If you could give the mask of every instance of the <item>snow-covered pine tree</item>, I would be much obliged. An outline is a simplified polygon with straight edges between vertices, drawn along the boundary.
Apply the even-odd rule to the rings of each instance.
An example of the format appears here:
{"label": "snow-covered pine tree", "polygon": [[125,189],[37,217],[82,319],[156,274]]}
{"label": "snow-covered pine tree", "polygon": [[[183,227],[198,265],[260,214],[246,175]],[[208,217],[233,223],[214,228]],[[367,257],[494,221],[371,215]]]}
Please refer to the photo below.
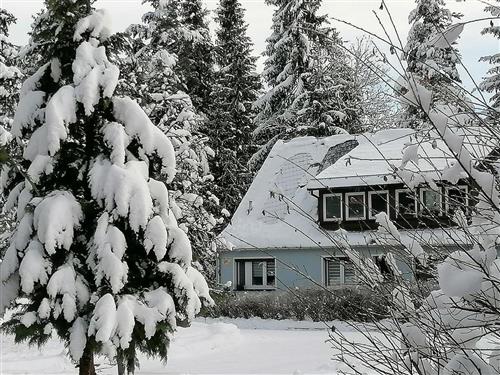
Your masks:
{"label": "snow-covered pine tree", "polygon": [[4,9],[0,9],[0,125],[8,129],[12,120],[16,103],[18,99],[18,92],[22,75],[21,71],[17,66],[16,58],[20,49],[9,41],[9,27],[16,22],[16,18],[10,13]]}
{"label": "snow-covered pine tree", "polygon": [[260,79],[256,72],[256,57],[252,56],[252,50],[253,44],[247,34],[247,25],[244,19],[244,10],[238,0],[221,0],[217,10],[215,19],[218,25],[215,52],[215,60],[218,68],[215,74],[215,81],[213,93],[213,108],[210,122],[205,127],[205,132],[209,137],[209,142],[215,153],[215,157],[211,159],[211,171],[214,176],[218,186],[217,195],[221,200],[221,206],[233,214],[246,191],[251,179],[247,164],[254,151],[252,144],[252,132],[254,128],[253,118],[255,114],[252,107],[253,102],[257,99],[261,86]]}
{"label": "snow-covered pine tree", "polygon": [[[481,58],[480,61],[485,61],[492,65],[483,81],[480,85],[480,89],[493,94],[490,100],[491,105],[496,111],[500,111],[500,53],[495,53],[495,54],[487,56]],[[490,26],[486,28],[482,31],[482,34],[490,34],[500,40],[500,25],[495,25],[493,21],[490,21]],[[486,7],[485,11],[490,13],[494,17],[500,17],[500,5],[490,5]]]}
{"label": "snow-covered pine tree", "polygon": [[[9,27],[17,21],[14,16],[4,9],[0,9],[0,170],[4,164],[16,163],[19,155],[14,155],[9,145],[12,138],[9,132],[13,118],[22,76],[21,70],[17,66],[16,56],[17,57],[19,48],[9,41]],[[0,211],[0,256],[4,251],[12,220],[10,215]],[[0,206],[3,206],[3,201],[0,197]],[[5,168],[9,168],[6,164]]]}
{"label": "snow-covered pine tree", "polygon": [[213,79],[213,46],[208,25],[206,18],[208,13],[204,7],[201,0],[144,0],[153,7],[153,11],[144,15],[143,20],[148,26],[152,46],[159,45],[173,55],[177,56],[177,62],[175,70],[183,85],[182,90],[189,94],[196,110],[207,115],[210,110]]}
{"label": "snow-covered pine tree", "polygon": [[[174,24],[172,18],[176,4],[167,2],[159,5],[153,12],[145,15],[146,25],[131,25],[121,37],[119,52],[115,58],[121,69],[129,74],[120,81],[118,90],[138,100],[150,118],[172,141],[176,155],[177,173],[169,187],[172,202],[177,202],[173,212],[181,228],[186,231],[191,242],[196,267],[211,281],[215,281],[215,250],[213,246],[216,225],[221,222],[219,200],[213,193],[214,179],[210,171],[209,160],[214,156],[211,148],[207,146],[207,137],[200,131],[203,119],[196,111],[189,95],[182,91],[184,86],[176,70],[178,56],[169,52],[171,41],[170,37],[156,38],[157,35],[171,35],[172,30],[169,26]],[[154,178],[161,179],[161,175]]]}
{"label": "snow-covered pine tree", "polygon": [[[407,64],[406,72],[409,78],[433,92],[432,105],[436,103],[452,103],[456,104],[460,101],[450,88],[451,84],[461,82],[457,68],[460,58],[458,50],[454,47],[455,43],[449,44],[443,36],[451,27],[456,27],[458,32],[461,26],[452,26],[454,20],[459,19],[462,15],[452,12],[446,8],[444,0],[415,0],[416,6],[409,15],[409,23],[412,24],[404,50],[403,57]],[[402,126],[416,128],[425,126],[424,117],[411,105],[404,105],[400,121]]]}
{"label": "snow-covered pine tree", "polygon": [[173,51],[178,57],[177,69],[178,73],[182,78],[196,110],[208,116],[210,112],[212,100],[211,96],[213,81],[214,62],[213,51],[214,46],[211,40],[207,19],[208,12],[205,8],[201,0],[181,0],[179,6],[180,6],[179,17],[181,25],[181,37],[178,50]]}
{"label": "snow-covered pine tree", "polygon": [[178,321],[188,323],[199,310],[203,301],[212,303],[205,280],[191,265],[192,256],[190,243],[184,231],[177,226],[166,184],[149,177],[153,174],[162,175],[169,184],[175,176],[176,168],[174,147],[166,135],[152,123],[138,104],[130,98],[114,96],[114,91],[118,81],[119,69],[108,60],[104,44],[110,35],[108,14],[92,10],[92,0],[46,0],[47,9],[32,35],[33,47],[45,62],[22,86],[12,129],[12,133],[23,152],[23,167],[30,178],[24,178],[13,171],[2,173],[2,186],[8,194],[6,209],[14,209],[17,219],[8,250],[0,266],[1,298],[0,311],[3,316],[7,307],[14,307],[13,314],[2,325],[3,330],[15,335],[15,340],[43,344],[54,331],[67,345],[72,359],[79,364],[79,374],[95,374],[93,359],[95,353],[105,354],[112,359],[120,352],[126,351],[127,358],[134,358],[136,349],[166,359],[169,341]]}
{"label": "snow-covered pine tree", "polygon": [[[278,138],[291,138],[301,135],[324,136],[346,131],[355,132],[361,130],[357,110],[345,112],[345,108],[357,108],[358,100],[351,93],[352,74],[343,74],[348,68],[345,59],[345,55],[338,46],[341,41],[336,31],[327,25],[327,16],[317,16],[322,0],[266,0],[266,3],[276,7],[273,17],[273,32],[267,41],[265,68],[263,74],[268,87],[267,91],[256,101],[255,105],[259,112],[255,119],[257,126],[255,133],[256,141],[263,146],[252,156],[251,163],[253,168],[258,167]],[[328,70],[323,64],[328,63]]]}

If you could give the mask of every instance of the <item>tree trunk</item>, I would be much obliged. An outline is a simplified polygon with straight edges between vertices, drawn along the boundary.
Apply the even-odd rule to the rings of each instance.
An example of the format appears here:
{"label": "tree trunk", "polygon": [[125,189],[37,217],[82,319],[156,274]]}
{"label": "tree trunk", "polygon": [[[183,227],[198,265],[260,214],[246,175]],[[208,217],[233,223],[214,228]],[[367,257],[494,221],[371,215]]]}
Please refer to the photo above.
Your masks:
{"label": "tree trunk", "polygon": [[135,342],[133,339],[131,343],[130,342],[129,352],[129,356],[127,359],[127,367],[128,375],[134,375],[135,373],[135,364],[136,366],[135,359]]}
{"label": "tree trunk", "polygon": [[125,356],[123,350],[119,349],[117,351],[117,359],[116,357],[117,365],[117,371],[118,375],[126,375],[127,370],[126,369],[126,361]]}
{"label": "tree trunk", "polygon": [[87,342],[87,344],[85,348],[82,356],[79,362],[79,375],[96,375],[95,369],[93,348],[90,343]]}

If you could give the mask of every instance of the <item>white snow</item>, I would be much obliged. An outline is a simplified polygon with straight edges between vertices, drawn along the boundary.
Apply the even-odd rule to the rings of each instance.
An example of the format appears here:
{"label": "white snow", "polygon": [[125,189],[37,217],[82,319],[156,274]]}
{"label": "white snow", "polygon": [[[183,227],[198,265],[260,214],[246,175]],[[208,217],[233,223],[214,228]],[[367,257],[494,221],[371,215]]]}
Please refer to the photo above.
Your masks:
{"label": "white snow", "polygon": [[8,131],[2,126],[0,124],[0,146],[3,147],[10,143],[11,142],[13,138],[12,134]]}
{"label": "white snow", "polygon": [[48,254],[53,254],[59,246],[69,251],[73,242],[74,230],[79,227],[82,216],[82,211],[79,203],[71,193],[66,191],[53,191],[40,202],[35,209],[33,224],[41,243],[43,243]]}
{"label": "white snow", "polygon": [[398,84],[405,88],[406,92],[404,95],[399,98],[402,103],[412,106],[421,108],[428,113],[432,100],[432,92],[425,87],[419,83],[419,78],[415,75],[408,74],[405,78],[401,78],[398,80]]}
{"label": "white snow", "polygon": [[74,36],[74,40],[78,41],[82,39],[81,35],[87,31],[91,31],[91,36],[98,39],[105,40],[112,34],[111,29],[111,17],[108,11],[104,9],[94,10],[89,16],[79,20],[76,26]]}
{"label": "white snow", "polygon": [[190,265],[192,260],[192,253],[191,244],[187,235],[182,229],[176,226],[169,226],[168,229],[169,243],[170,247],[168,253],[169,258],[184,266]]}
{"label": "white snow", "polygon": [[74,361],[78,361],[81,357],[83,353],[87,340],[86,336],[87,326],[86,322],[79,316],[74,322],[71,328],[70,333],[70,339],[69,350],[70,354]]}
{"label": "white snow", "polygon": [[21,96],[17,106],[12,125],[12,129],[11,131],[13,136],[18,137],[22,137],[22,130],[30,124],[33,120],[39,116],[39,110],[43,103],[45,98],[45,93],[41,91],[28,91],[25,95]]}
{"label": "white snow", "polygon": [[34,312],[28,312],[24,314],[23,314],[20,320],[21,324],[22,324],[26,327],[30,327],[31,325],[37,321],[36,313]]}
{"label": "white snow", "polygon": [[461,23],[460,24],[452,25],[447,29],[443,32],[440,32],[436,35],[430,38],[428,43],[434,47],[443,49],[450,48],[452,44],[456,42],[460,36],[464,29],[465,24]]}
{"label": "white snow", "polygon": [[149,253],[152,248],[157,258],[160,262],[163,259],[167,251],[168,239],[168,233],[165,224],[160,216],[154,216],[149,222],[146,229],[144,242],[145,250]]}
{"label": "white snow", "polygon": [[[73,321],[76,311],[76,300],[77,296],[76,277],[74,268],[69,264],[65,264],[52,274],[47,285],[47,293],[53,300],[62,295],[62,302],[61,311],[63,314],[65,319],[69,322]],[[60,312],[55,310],[54,313],[54,318]]]}
{"label": "white snow", "polygon": [[[364,344],[369,344],[363,337],[363,333],[356,332],[342,323],[336,322],[323,323],[263,320],[255,318],[251,319],[198,319],[188,328],[179,328],[177,333],[170,346],[169,359],[165,366],[160,360],[149,358],[143,354],[139,354],[140,368],[136,370],[136,375],[171,374],[335,374],[341,369],[331,359],[335,353],[327,341],[329,337],[328,327],[334,326],[344,334],[347,339]],[[65,355],[64,345],[55,338],[51,340],[41,350],[24,344],[14,344],[13,337],[1,335],[2,352],[1,363],[2,375],[72,375],[76,371],[74,366]],[[106,358],[96,358],[101,375],[115,375],[117,370]],[[72,341],[71,352],[76,358],[84,343],[78,340],[79,334]]]}
{"label": "white snow", "polygon": [[192,281],[194,289],[198,296],[206,301],[210,305],[216,304],[210,295],[210,291],[207,282],[202,274],[195,268],[190,266],[187,271],[188,278]]}
{"label": "white snow", "polygon": [[97,262],[95,278],[97,285],[101,285],[102,279],[106,278],[110,283],[113,293],[118,293],[123,287],[127,281],[128,269],[126,262],[122,262],[122,258],[126,250],[127,246],[126,240],[124,235],[119,229],[112,225],[108,225],[109,217],[108,213],[103,213],[99,219],[95,233],[93,242],[96,250]]}
{"label": "white snow", "polygon": [[53,58],[51,61],[51,76],[56,83],[59,82],[62,73],[61,68],[61,63],[59,59],[57,58]]}
{"label": "white snow", "polygon": [[32,162],[27,171],[27,173],[33,183],[37,184],[40,180],[40,177],[44,174],[48,174],[52,173],[53,169],[52,157],[45,155],[38,155]]}
{"label": "white snow", "polygon": [[82,42],[77,49],[75,59],[72,66],[74,74],[75,93],[76,99],[84,105],[85,113],[89,116],[93,111],[94,107],[99,101],[101,97],[100,89],[104,97],[111,97],[118,83],[119,73],[118,67],[110,63],[106,55],[106,51],[104,46],[97,47],[89,42]]}
{"label": "white snow", "polygon": [[47,269],[50,264],[48,260],[44,258],[44,251],[43,246],[38,240],[32,240],[29,245],[19,267],[19,274],[21,278],[21,287],[24,293],[32,293],[35,283],[38,283],[42,285],[46,284],[48,280]]}
{"label": "white snow", "polygon": [[39,82],[42,77],[45,73],[47,69],[50,65],[50,62],[49,62],[40,67],[32,76],[27,78],[23,83],[20,89],[20,97],[22,97],[31,91],[35,91],[38,87]]}
{"label": "white snow", "polygon": [[152,124],[149,118],[136,101],[126,97],[124,98],[114,98],[113,101],[114,114],[117,120],[121,122],[125,125],[125,130],[128,135],[133,138],[137,138],[147,155],[151,155],[156,154],[162,161],[163,171],[168,177],[167,182],[171,182],[175,175],[175,168],[176,162],[174,149],[168,137],[158,128]]}
{"label": "white snow", "polygon": [[90,184],[93,197],[100,202],[103,202],[108,212],[114,212],[121,217],[128,218],[132,229],[137,233],[141,227],[145,228],[153,211],[153,203],[149,191],[148,184],[146,178],[137,173],[134,163],[129,161],[123,168],[111,163],[107,160],[103,159],[97,159],[91,169],[90,176]]}
{"label": "white snow", "polygon": [[110,293],[102,296],[96,304],[88,328],[88,335],[95,335],[96,341],[104,343],[110,340],[115,330],[117,319],[117,311],[115,302],[113,297]]}
{"label": "white snow", "polygon": [[18,293],[20,288],[20,279],[18,273],[14,273],[5,281],[2,280],[0,283],[0,317],[4,316],[5,309],[9,307],[10,303],[18,297]]}
{"label": "white snow", "polygon": [[126,149],[130,142],[130,140],[123,127],[120,123],[112,122],[105,125],[103,129],[104,136],[104,140],[111,149],[110,160],[115,164],[121,167],[123,167],[125,163],[125,159]]}
{"label": "white snow", "polygon": [[129,296],[124,296],[118,304],[116,312],[117,317],[116,328],[116,335],[119,337],[120,347],[124,349],[128,348],[129,344],[132,339],[132,335],[135,324],[134,307],[127,297]]}
{"label": "white snow", "polygon": [[59,150],[61,141],[67,139],[67,126],[76,121],[76,105],[74,88],[68,85],[61,88],[53,95],[49,101],[45,110],[45,123],[40,127],[36,129],[29,141],[23,155],[25,159],[32,161],[39,155],[53,155]]}
{"label": "white snow", "polygon": [[189,278],[184,270],[177,263],[162,262],[158,264],[158,269],[162,272],[170,275],[172,279],[172,283],[174,284],[174,288],[173,292],[179,301],[184,304],[186,316],[182,313],[178,312],[180,318],[186,318],[191,322],[201,309],[201,302],[194,288],[193,282]]}
{"label": "white snow", "polygon": [[19,265],[19,261],[17,255],[17,250],[15,244],[11,244],[7,249],[2,260],[0,264],[0,282],[4,282],[8,280],[10,276],[18,270]]}

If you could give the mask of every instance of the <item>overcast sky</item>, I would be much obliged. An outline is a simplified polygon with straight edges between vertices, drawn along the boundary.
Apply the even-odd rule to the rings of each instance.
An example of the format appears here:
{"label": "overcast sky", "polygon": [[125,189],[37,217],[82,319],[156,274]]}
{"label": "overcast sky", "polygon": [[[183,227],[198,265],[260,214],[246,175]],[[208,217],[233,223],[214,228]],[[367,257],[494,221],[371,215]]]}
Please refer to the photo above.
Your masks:
{"label": "overcast sky", "polygon": [[[331,16],[353,23],[381,35],[383,32],[372,12],[375,9],[381,16],[386,27],[390,25],[385,12],[379,11],[380,0],[323,0],[323,12]],[[500,51],[500,45],[498,40],[491,37],[481,37],[480,32],[482,28],[488,25],[489,21],[483,21],[467,25],[459,42],[459,48],[463,56],[464,63],[476,80],[481,78],[487,69],[487,64],[477,62],[479,57]],[[265,48],[265,40],[269,35],[270,31],[273,8],[265,5],[265,0],[240,0],[247,11],[246,20],[249,25],[249,34],[255,44],[254,54],[260,55]],[[113,30],[118,31],[124,30],[129,24],[140,22],[141,16],[148,8],[139,0],[98,0],[95,6],[99,8],[105,8],[111,13],[113,20]],[[43,0],[0,0],[0,5],[14,14],[18,19],[18,23],[11,31],[11,37],[17,44],[25,44],[28,39],[27,33],[30,28],[32,17],[43,5]],[[400,36],[405,42],[409,27],[407,19],[410,11],[414,8],[415,2],[411,0],[386,0]],[[479,0],[470,0],[464,1],[448,0],[449,8],[464,14],[464,21],[471,20],[487,16],[483,11],[485,5]],[[339,30],[344,40],[351,41],[363,34],[347,25],[331,22]],[[217,6],[218,0],[204,0],[208,10],[214,10]],[[467,78],[466,73],[462,71],[462,77],[468,86],[472,88],[472,82]],[[258,67],[261,67],[262,58]],[[395,36],[394,31],[390,33]]]}

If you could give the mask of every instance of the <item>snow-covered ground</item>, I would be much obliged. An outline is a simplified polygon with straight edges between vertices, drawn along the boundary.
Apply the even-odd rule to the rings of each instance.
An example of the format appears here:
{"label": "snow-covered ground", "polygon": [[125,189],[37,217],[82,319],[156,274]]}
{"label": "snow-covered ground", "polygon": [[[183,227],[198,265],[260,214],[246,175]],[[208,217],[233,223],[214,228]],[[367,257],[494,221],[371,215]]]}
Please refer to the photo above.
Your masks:
{"label": "snow-covered ground", "polygon": [[[164,366],[159,360],[140,357],[141,367],[137,375],[168,374],[272,374],[276,373],[293,374],[315,373],[326,374],[336,374],[336,364],[331,360],[333,352],[328,342],[328,330],[325,324],[308,322],[278,321],[255,319],[226,319],[222,320],[198,319],[187,329],[180,329],[171,345],[169,362]],[[56,340],[52,340],[40,351],[35,347],[14,344],[13,338],[9,336],[1,336],[1,359],[0,375],[35,375],[75,374],[76,370],[65,354],[64,346]],[[116,369],[102,359],[98,359],[100,375],[116,374]],[[346,331],[345,335],[362,340],[360,333],[349,332],[345,325],[335,323],[336,328]]]}

